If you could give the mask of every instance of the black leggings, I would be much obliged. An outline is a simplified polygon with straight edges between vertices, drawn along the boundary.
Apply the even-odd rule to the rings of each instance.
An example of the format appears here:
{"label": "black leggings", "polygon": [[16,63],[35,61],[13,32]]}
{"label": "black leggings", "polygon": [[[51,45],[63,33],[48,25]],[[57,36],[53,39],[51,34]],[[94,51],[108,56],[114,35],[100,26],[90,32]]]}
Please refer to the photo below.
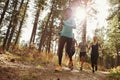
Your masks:
{"label": "black leggings", "polygon": [[72,44],[72,38],[68,38],[63,36],[61,36],[59,40],[58,53],[57,52],[58,56],[59,65],[61,65],[62,58],[63,54],[63,49],[66,42],[66,51],[69,57],[73,57],[71,55],[71,51],[70,53],[71,49],[70,51]]}
{"label": "black leggings", "polygon": [[70,53],[67,53],[67,48],[66,51],[67,55],[68,54],[70,62],[71,60],[72,62],[72,56],[73,56],[75,52],[75,48],[71,48],[70,51]]}
{"label": "black leggings", "polygon": [[91,65],[93,70],[95,67],[97,67],[98,56],[100,55],[97,54],[91,54]]}

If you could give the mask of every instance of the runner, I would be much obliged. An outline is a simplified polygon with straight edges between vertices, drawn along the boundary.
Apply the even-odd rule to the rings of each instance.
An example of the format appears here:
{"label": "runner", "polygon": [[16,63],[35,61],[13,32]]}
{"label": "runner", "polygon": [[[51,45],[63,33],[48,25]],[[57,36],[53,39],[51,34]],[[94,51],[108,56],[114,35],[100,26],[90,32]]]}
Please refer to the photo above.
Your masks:
{"label": "runner", "polygon": [[58,61],[59,65],[56,67],[55,71],[62,71],[62,64],[61,66],[62,60],[63,50],[65,43],[66,45],[66,50],[68,55],[69,55],[71,50],[70,50],[72,45],[71,42],[72,44],[73,34],[73,30],[76,26],[75,22],[72,16],[72,10],[70,8],[66,8],[68,9],[65,9],[65,19],[63,21],[63,28],[60,34],[59,44],[58,49]]}
{"label": "runner", "polygon": [[99,46],[101,48],[100,44],[99,44],[96,36],[94,36],[93,39],[93,41],[90,45],[89,50],[91,47],[91,61],[92,71],[94,74],[95,70],[96,72],[98,68],[97,63],[99,55]]}
{"label": "runner", "polygon": [[82,72],[84,61],[85,63],[86,50],[86,48],[88,48],[86,41],[85,43],[85,38],[82,38],[82,42],[79,43],[80,53],[79,57],[80,56],[81,65],[80,69]]}

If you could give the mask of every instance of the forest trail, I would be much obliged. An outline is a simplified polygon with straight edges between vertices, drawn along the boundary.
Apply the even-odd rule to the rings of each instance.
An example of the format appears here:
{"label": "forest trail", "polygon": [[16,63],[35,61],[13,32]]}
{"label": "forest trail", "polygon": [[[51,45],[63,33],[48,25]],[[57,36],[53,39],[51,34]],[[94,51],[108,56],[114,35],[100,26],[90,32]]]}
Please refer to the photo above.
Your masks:
{"label": "forest trail", "polygon": [[61,72],[55,72],[54,70],[56,66],[55,64],[51,63],[47,63],[35,64],[27,63],[23,63],[19,61],[17,61],[13,59],[8,58],[5,54],[0,54],[0,80],[107,80],[108,75],[107,75],[108,73],[100,71],[98,71],[94,73],[93,74],[91,70],[86,70],[86,69],[82,71],[80,71],[77,69],[76,68],[72,70],[72,71],[67,68],[68,67],[63,67],[63,71]]}

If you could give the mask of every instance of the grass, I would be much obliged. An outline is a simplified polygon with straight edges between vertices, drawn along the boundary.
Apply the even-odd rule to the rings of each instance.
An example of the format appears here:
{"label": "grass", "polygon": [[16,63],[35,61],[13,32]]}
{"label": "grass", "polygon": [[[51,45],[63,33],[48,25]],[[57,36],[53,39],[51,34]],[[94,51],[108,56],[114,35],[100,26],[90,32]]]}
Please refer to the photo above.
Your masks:
{"label": "grass", "polygon": [[[10,52],[8,52],[4,53],[10,57],[11,60],[11,58],[15,58],[15,61],[21,64],[21,63],[29,66],[30,64],[31,68],[33,65],[33,71],[26,70],[26,67],[25,69],[21,69],[25,71],[21,76],[20,74],[21,79],[24,80],[38,80],[38,78],[42,77],[41,78],[43,77],[39,75],[42,75],[38,72],[44,71],[42,72],[46,71],[42,69],[46,69],[46,66],[49,70],[53,70],[50,68],[56,67],[56,66],[58,63],[58,58],[57,54],[55,54],[51,52],[52,53],[48,53],[44,52],[40,53],[35,49],[32,49],[30,50],[26,48],[23,49],[22,47],[20,50],[17,49]],[[68,57],[64,55],[63,54],[62,63],[65,67],[66,65],[67,67],[67,65],[69,61],[69,57]],[[76,67],[80,67],[80,63],[79,65],[80,62],[78,58],[77,56],[73,61],[74,61],[74,66],[76,70]],[[87,63],[87,61],[84,65],[84,69],[91,69],[91,67],[90,63]],[[50,80],[52,80],[51,78]],[[50,74],[51,76],[51,73]]]}
{"label": "grass", "polygon": [[[23,46],[19,46],[21,47],[16,47],[12,50],[11,55],[8,51],[6,54],[8,54],[13,58],[13,55],[17,55],[18,56],[14,56],[15,58],[19,58],[16,60],[19,60],[23,62],[31,62],[36,64],[34,65],[41,65],[41,62],[45,64],[48,63],[52,63],[57,65],[58,63],[58,58],[57,54],[55,54],[51,52],[50,53],[44,52],[39,53],[37,49],[33,48],[29,49],[30,48]],[[62,63],[64,66],[68,66],[67,65],[69,61],[69,59],[67,55],[66,57],[63,53]],[[79,68],[80,66],[80,62],[78,57],[74,57],[73,62],[74,62],[74,66]],[[91,64],[86,62],[84,64],[84,68],[87,69],[91,69]],[[105,70],[105,68],[101,66],[99,66],[98,69],[101,70]]]}
{"label": "grass", "polygon": [[24,74],[22,77],[22,80],[32,80],[30,79],[36,80],[38,76],[36,73],[26,73],[28,74]]}

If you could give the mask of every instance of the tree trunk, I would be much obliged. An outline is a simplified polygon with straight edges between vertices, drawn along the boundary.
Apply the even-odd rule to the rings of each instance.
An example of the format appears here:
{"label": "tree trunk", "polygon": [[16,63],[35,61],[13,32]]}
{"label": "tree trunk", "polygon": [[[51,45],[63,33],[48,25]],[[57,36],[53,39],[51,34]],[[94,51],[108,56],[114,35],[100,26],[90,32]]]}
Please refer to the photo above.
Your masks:
{"label": "tree trunk", "polygon": [[13,9],[12,14],[10,22],[7,30],[6,37],[4,39],[3,46],[3,50],[7,49],[6,48],[6,46],[8,42],[8,38],[9,38],[12,25],[14,16],[14,13],[16,9],[16,6],[18,5],[14,5],[14,10]]}
{"label": "tree trunk", "polygon": [[52,35],[53,30],[52,32],[53,28],[54,17],[53,15],[51,19],[52,21],[51,22],[49,35],[47,36],[49,36],[48,47],[48,53],[49,53],[51,49],[51,45]]}
{"label": "tree trunk", "polygon": [[51,17],[53,9],[53,4],[51,10],[51,11],[48,17],[44,30],[43,29],[42,34],[40,40],[39,48],[39,52],[41,52],[42,45],[44,44],[46,31],[48,27],[48,23]]}
{"label": "tree trunk", "polygon": [[120,47],[117,47],[116,51],[117,55],[116,58],[117,56],[116,61],[117,64],[115,65],[118,66],[120,65],[120,58],[119,53],[119,49],[118,48]]}
{"label": "tree trunk", "polygon": [[[4,40],[3,40],[4,42],[3,42],[3,50],[5,50],[6,49],[6,44],[9,36],[10,30],[11,29],[12,20],[10,20],[10,22],[7,30],[6,37],[4,38]],[[13,16],[12,16],[13,17]],[[12,18],[11,19],[12,19]]]}
{"label": "tree trunk", "polygon": [[18,12],[16,12],[18,0],[16,0],[14,4],[14,8],[12,16],[14,17],[11,18],[12,20],[11,24],[13,24],[8,26],[12,28],[12,29],[10,33],[10,36],[9,36],[6,48],[6,50],[8,50],[11,44],[11,42],[13,35],[15,31],[15,28],[17,24],[17,20]]}
{"label": "tree trunk", "polygon": [[8,43],[7,44],[6,50],[9,50],[10,44],[11,46],[11,41],[13,37],[13,35],[15,31],[17,24],[17,12],[14,17],[15,17],[13,21],[14,26],[13,24],[12,27],[12,29],[10,35],[8,39]]}
{"label": "tree trunk", "polygon": [[118,65],[116,66],[120,66],[120,55],[116,56],[118,57],[117,60]]}
{"label": "tree trunk", "polygon": [[[22,0],[20,4],[20,6],[18,11],[18,15],[19,17],[20,11],[22,8],[22,7],[24,0]],[[17,43],[18,37],[19,36],[16,36],[15,43],[14,47]],[[17,21],[18,23],[18,18]],[[19,35],[19,30],[18,33]]]}
{"label": "tree trunk", "polygon": [[86,29],[87,19],[85,19],[83,26],[82,35],[82,39],[85,39],[85,43],[86,41]]}
{"label": "tree trunk", "polygon": [[1,15],[0,22],[0,26],[1,24],[3,19],[6,11],[8,7],[9,1],[10,0],[7,0],[3,9],[3,11]]}
{"label": "tree trunk", "polygon": [[34,23],[33,29],[32,32],[30,40],[30,45],[31,43],[32,41],[34,44],[36,32],[37,26],[39,20],[40,8],[41,7],[38,7],[35,18]]}
{"label": "tree trunk", "polygon": [[[15,42],[14,46],[15,44],[15,47],[18,42],[20,36],[23,23],[26,13],[27,9],[27,7],[29,0],[27,0],[27,1],[24,12],[24,13],[22,17],[22,21],[21,19],[20,23],[17,36],[16,37]],[[23,1],[25,0],[21,0]]]}
{"label": "tree trunk", "polygon": [[[87,16],[85,16],[85,20],[83,26],[82,38],[84,38],[86,43],[86,35],[87,22]],[[85,2],[85,13],[87,13],[87,4],[88,0],[83,1]]]}

